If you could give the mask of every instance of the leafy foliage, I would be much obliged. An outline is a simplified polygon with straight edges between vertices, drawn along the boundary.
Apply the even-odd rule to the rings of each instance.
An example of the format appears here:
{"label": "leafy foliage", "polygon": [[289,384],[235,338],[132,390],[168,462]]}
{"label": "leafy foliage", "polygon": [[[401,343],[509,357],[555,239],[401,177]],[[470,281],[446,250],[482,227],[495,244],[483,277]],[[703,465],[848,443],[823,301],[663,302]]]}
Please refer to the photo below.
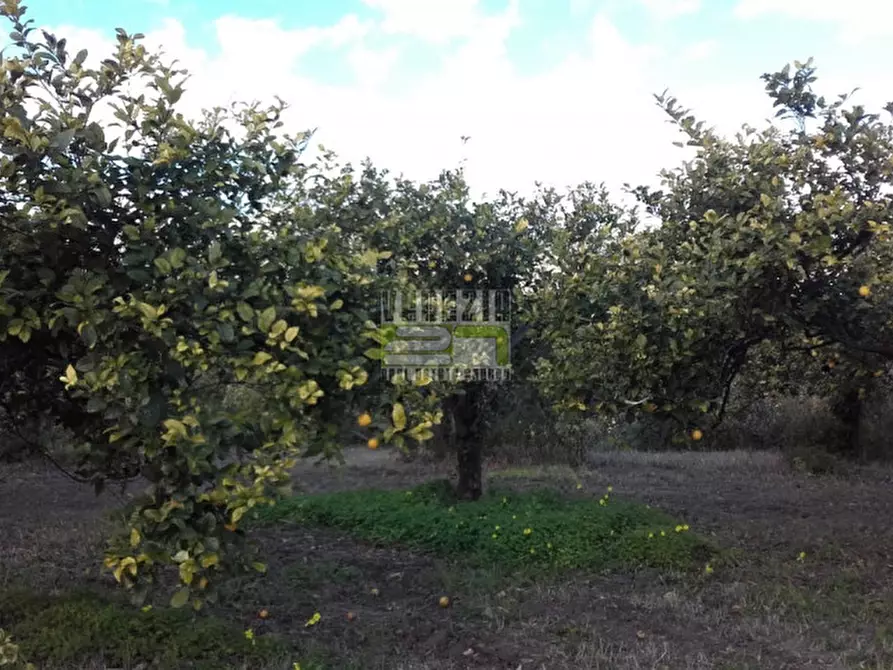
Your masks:
{"label": "leafy foliage", "polygon": [[577,272],[556,274],[553,285],[536,296],[556,316],[545,328],[554,352],[540,367],[542,381],[552,396],[568,406],[611,413],[643,411],[666,415],[691,434],[710,416],[721,419],[732,382],[744,368],[750,352],[763,342],[762,361],[774,354],[776,363],[753,370],[755,375],[774,384],[802,381],[798,368],[789,367],[794,351],[824,351],[821,361],[846,359],[851,373],[835,388],[854,380],[858,396],[893,354],[890,304],[891,274],[890,218],[893,201],[887,185],[893,173],[893,126],[858,106],[845,108],[846,96],[831,104],[811,91],[815,75],[810,62],[763,78],[781,116],[795,119],[795,128],[786,131],[774,126],[760,132],[746,127],[734,140],[719,137],[665,95],[657,100],[697,149],[697,157],[677,170],[664,172],[663,191],[635,190],[649,215],[660,220],[659,227],[632,222],[626,231],[603,246],[587,249]]}
{"label": "leafy foliage", "polygon": [[[363,356],[377,328],[369,311],[384,283],[376,265],[389,254],[370,246],[357,231],[378,220],[377,212],[356,207],[376,184],[355,184],[325,156],[320,164],[302,165],[299,159],[309,135],[282,135],[279,118],[284,106],[216,108],[194,123],[176,111],[183,75],[147,53],[136,37],[119,30],[116,55],[96,69],[85,68],[83,52],[70,61],[63,41],[45,33],[39,42],[17,2],[9,1],[2,10],[12,23],[17,56],[3,59],[0,81],[2,140],[0,144],[0,223],[6,241],[0,253],[0,397],[11,419],[47,414],[61,421],[76,437],[74,476],[101,486],[107,479],[148,479],[150,491],[132,506],[127,532],[111,545],[106,563],[117,579],[143,596],[160,565],[175,564],[182,582],[171,603],[200,605],[218,574],[247,566],[239,524],[246,511],[281,494],[295,456],[338,453],[337,424],[369,377],[370,361]],[[436,423],[432,394],[425,399],[391,386],[389,401],[400,401],[406,416],[393,435]],[[233,388],[245,388],[263,398],[262,410],[229,402]],[[113,138],[93,116],[103,106],[114,111],[118,135]]]}
{"label": "leafy foliage", "polygon": [[464,559],[476,564],[526,570],[550,570],[622,568],[643,565],[666,568],[687,568],[711,551],[701,539],[661,512],[637,503],[614,499],[608,492],[598,499],[567,499],[555,492],[522,493],[492,490],[474,504],[456,499],[448,482],[436,482],[408,491],[360,491],[291,498],[273,509],[261,511],[260,518],[267,521],[285,519],[342,529],[367,540],[433,552],[437,555]]}

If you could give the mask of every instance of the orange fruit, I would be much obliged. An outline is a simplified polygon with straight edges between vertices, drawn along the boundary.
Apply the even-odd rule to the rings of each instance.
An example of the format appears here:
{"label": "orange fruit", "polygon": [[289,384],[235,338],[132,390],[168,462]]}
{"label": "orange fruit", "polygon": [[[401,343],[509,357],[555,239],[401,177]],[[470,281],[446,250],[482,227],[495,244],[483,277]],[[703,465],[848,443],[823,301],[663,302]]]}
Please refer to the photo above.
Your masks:
{"label": "orange fruit", "polygon": [[869,286],[865,285],[864,285],[859,288],[859,295],[862,297],[867,297],[871,294],[871,290]]}
{"label": "orange fruit", "polygon": [[470,273],[466,273],[463,278],[465,282],[471,282],[473,278],[473,277]]}
{"label": "orange fruit", "polygon": [[267,619],[269,617],[269,613],[267,609],[263,609],[258,612],[258,614],[259,618],[263,619]]}
{"label": "orange fruit", "polygon": [[450,599],[446,596],[441,596],[438,602],[440,607],[445,608],[449,607],[450,603]]}
{"label": "orange fruit", "polygon": [[372,422],[372,417],[367,411],[362,414],[358,416],[357,422],[359,426],[364,427],[369,426]]}
{"label": "orange fruit", "polygon": [[367,446],[371,449],[377,449],[379,446],[379,440],[376,438],[370,438],[367,442]]}
{"label": "orange fruit", "polygon": [[702,439],[703,435],[702,431],[700,429],[696,429],[691,432],[691,437],[694,441],[698,441]]}

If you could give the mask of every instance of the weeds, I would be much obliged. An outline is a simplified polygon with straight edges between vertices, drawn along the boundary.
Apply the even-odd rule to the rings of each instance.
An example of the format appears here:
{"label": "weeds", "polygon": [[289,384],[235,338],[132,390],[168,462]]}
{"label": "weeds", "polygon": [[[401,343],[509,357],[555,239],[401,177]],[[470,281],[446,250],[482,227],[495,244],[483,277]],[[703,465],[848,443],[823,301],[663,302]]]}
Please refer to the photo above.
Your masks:
{"label": "weeds", "polygon": [[107,601],[92,593],[78,593],[55,597],[37,595],[24,591],[0,592],[0,625],[16,640],[20,655],[40,667],[51,666],[84,667],[100,657],[107,667],[129,667],[143,662],[159,669],[186,667],[211,670],[246,667],[256,668],[273,659],[282,657],[285,648],[277,639],[267,636],[248,641],[235,627],[209,617],[194,617],[185,611],[158,609],[142,610]]}
{"label": "weeds", "polygon": [[609,492],[597,500],[568,500],[552,492],[523,493],[492,491],[475,504],[455,501],[448,483],[436,482],[407,491],[357,491],[291,498],[258,513],[260,521],[288,520],[340,529],[366,540],[430,552],[442,557],[461,558],[476,566],[501,566],[512,569],[561,570],[585,569],[595,570],[642,566],[687,569],[697,561],[700,566],[713,552],[706,542],[663,513],[636,503],[614,500]]}

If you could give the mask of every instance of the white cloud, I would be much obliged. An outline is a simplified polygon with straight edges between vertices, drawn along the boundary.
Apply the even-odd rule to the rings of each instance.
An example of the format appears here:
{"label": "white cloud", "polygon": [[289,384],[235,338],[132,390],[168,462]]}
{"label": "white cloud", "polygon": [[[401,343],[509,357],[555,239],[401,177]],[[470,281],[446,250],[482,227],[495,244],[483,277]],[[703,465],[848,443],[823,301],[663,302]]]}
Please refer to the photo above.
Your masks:
{"label": "white cloud", "polygon": [[[422,16],[413,0],[364,0],[384,12],[379,22],[369,25],[349,16],[332,26],[287,31],[273,23],[229,16],[216,21],[220,50],[215,56],[190,45],[182,25],[172,20],[146,39],[182,61],[193,74],[182,102],[184,114],[236,100],[271,99],[277,94],[292,105],[284,118],[291,133],[318,126],[317,140],[354,163],[368,155],[378,165],[415,179],[428,179],[466,158],[465,169],[474,191],[493,193],[499,188],[528,191],[537,180],[560,187],[601,180],[616,188],[623,183],[655,183],[659,169],[672,166],[689,153],[672,145],[679,137],[652,97],[668,87],[684,106],[692,108],[697,117],[731,134],[745,121],[758,125],[773,113],[757,73],[744,82],[730,80],[701,85],[690,80],[677,55],[630,42],[604,14],[592,18],[585,47],[537,75],[518,73],[506,51],[506,40],[521,20],[516,3],[500,14],[484,14],[473,0],[438,1],[433,11]],[[408,54],[380,37],[397,32],[428,41],[443,60],[440,66],[420,76],[398,93],[383,86]],[[295,66],[312,46],[341,44],[357,83],[338,85],[325,82],[325,74],[298,75]],[[76,31],[60,29],[72,45],[100,46],[103,58],[111,41],[89,31]],[[711,44],[694,45],[682,58],[709,55]],[[250,54],[273,54],[261,63]],[[459,140],[464,134],[471,137],[466,146]],[[823,85],[832,95],[840,89]]]}
{"label": "white cloud", "polygon": [[[336,24],[327,28],[314,27],[290,30],[282,29],[274,20],[248,20],[233,16],[225,16],[215,21],[218,43],[223,53],[228,56],[240,56],[258,70],[274,65],[284,70],[290,70],[298,58],[313,48],[324,45],[339,47],[356,42],[369,32],[370,26],[360,22],[356,15],[348,14]],[[263,53],[263,60],[256,60],[251,53]],[[249,45],[264,46],[262,51],[253,51]]]}
{"label": "white cloud", "polygon": [[698,12],[701,7],[701,0],[637,0],[655,19],[669,19]]}
{"label": "white cloud", "polygon": [[740,0],[735,8],[735,16],[743,20],[775,15],[804,21],[829,23],[839,27],[838,35],[846,43],[857,44],[866,39],[893,36],[893,4],[879,0],[851,0],[844,2],[837,0]]}
{"label": "white cloud", "polygon": [[482,13],[478,5],[478,0],[427,0],[423,3],[416,0],[363,0],[364,4],[383,13],[382,29],[387,33],[407,35],[437,44],[444,44],[454,39],[474,37],[490,27],[498,29],[497,25],[506,21],[510,22],[515,21],[518,13],[518,0],[512,0],[508,8],[503,13],[492,16],[488,16]]}
{"label": "white cloud", "polygon": [[364,90],[376,90],[386,83],[402,53],[398,47],[390,47],[383,49],[371,49],[361,43],[351,48],[347,55],[347,60],[356,78],[358,86]]}
{"label": "white cloud", "polygon": [[692,43],[686,46],[680,55],[682,60],[689,62],[701,61],[710,57],[719,48],[719,42],[713,38]]}

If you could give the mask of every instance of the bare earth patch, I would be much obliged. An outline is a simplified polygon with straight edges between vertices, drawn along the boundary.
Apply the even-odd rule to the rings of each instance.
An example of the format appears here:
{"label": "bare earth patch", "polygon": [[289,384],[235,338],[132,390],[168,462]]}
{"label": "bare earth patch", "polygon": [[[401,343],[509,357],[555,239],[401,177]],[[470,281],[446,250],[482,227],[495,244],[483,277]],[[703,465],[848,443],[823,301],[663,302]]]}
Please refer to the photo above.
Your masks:
{"label": "bare earth patch", "polygon": [[[362,544],[335,533],[285,524],[264,530],[257,535],[271,567],[267,576],[231,585],[218,613],[259,635],[274,631],[305,653],[319,653],[336,669],[449,670],[464,668],[553,669],[616,668],[893,668],[893,489],[889,470],[857,470],[847,477],[812,477],[793,473],[773,454],[730,453],[674,454],[594,454],[587,469],[491,467],[489,475],[504,484],[523,488],[547,485],[565,488],[570,495],[599,495],[608,484],[616,495],[643,501],[684,519],[696,531],[735,551],[731,559],[700,575],[617,574],[568,576],[559,581],[515,582],[496,572],[471,571],[433,557]],[[4,466],[0,473],[0,584],[24,582],[52,590],[109,583],[98,571],[105,514],[119,503],[115,497],[94,498],[93,492],[40,467]],[[295,472],[295,491],[317,492],[361,488],[407,487],[450,473],[445,466],[402,462],[389,452],[350,449],[344,468],[303,464]],[[303,625],[315,611],[323,616],[318,626]],[[437,606],[441,594],[453,598],[449,609]],[[257,618],[260,609],[268,609],[269,619]]]}

